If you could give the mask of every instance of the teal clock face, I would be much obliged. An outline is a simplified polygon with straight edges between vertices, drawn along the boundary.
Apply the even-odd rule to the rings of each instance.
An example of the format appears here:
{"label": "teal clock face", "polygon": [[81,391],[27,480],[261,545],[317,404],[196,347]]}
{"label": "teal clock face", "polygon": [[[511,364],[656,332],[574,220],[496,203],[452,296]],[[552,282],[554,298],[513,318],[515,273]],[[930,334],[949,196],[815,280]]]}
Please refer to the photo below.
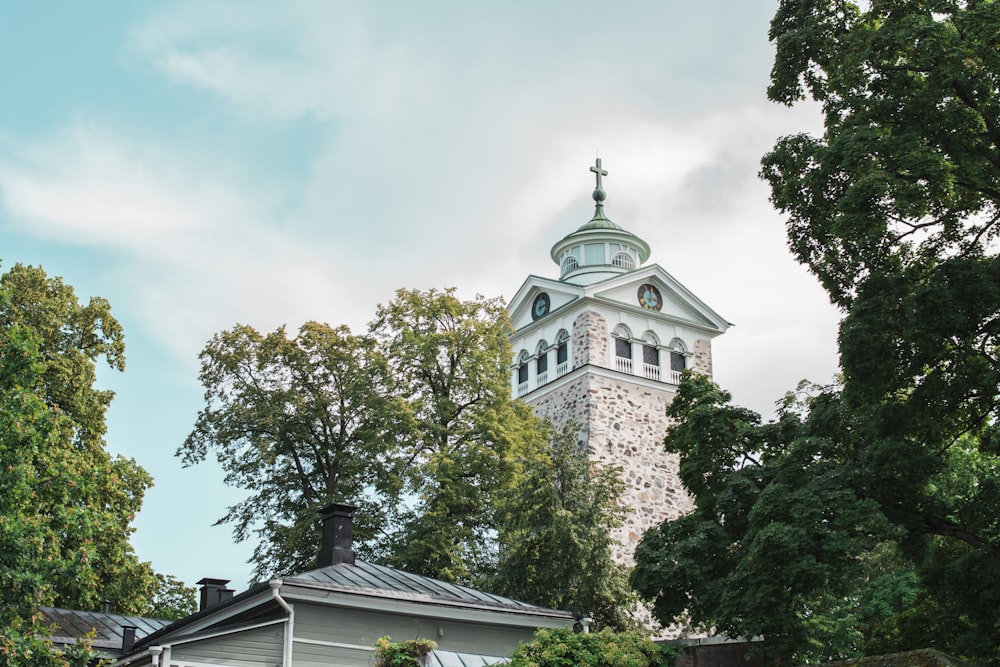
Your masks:
{"label": "teal clock face", "polygon": [[535,299],[532,306],[532,319],[536,320],[548,314],[550,307],[550,299],[547,293],[541,292]]}
{"label": "teal clock face", "polygon": [[663,305],[662,295],[656,286],[649,284],[642,284],[638,290],[638,299],[639,303],[643,308],[651,310],[660,311]]}

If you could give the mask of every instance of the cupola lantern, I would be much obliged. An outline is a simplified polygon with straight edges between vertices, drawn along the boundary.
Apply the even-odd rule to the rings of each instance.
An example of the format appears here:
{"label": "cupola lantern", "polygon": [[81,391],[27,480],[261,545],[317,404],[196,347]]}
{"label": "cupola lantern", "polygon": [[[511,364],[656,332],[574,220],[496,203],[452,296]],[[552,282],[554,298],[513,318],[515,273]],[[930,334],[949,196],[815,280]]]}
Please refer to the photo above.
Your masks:
{"label": "cupola lantern", "polygon": [[604,214],[604,201],[607,195],[602,186],[602,178],[609,173],[601,167],[601,158],[596,158],[596,164],[589,169],[596,175],[596,187],[593,193],[596,208],[593,217],[585,224],[555,244],[550,255],[560,268],[560,281],[578,285],[588,285],[637,269],[649,258],[650,248],[646,242],[613,222]]}

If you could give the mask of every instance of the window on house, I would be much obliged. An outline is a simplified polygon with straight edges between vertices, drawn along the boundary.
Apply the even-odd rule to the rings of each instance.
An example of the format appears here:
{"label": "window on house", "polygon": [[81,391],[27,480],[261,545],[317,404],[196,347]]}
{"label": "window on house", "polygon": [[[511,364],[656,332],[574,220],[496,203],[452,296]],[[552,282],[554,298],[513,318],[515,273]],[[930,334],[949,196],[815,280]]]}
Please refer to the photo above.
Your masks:
{"label": "window on house", "polygon": [[685,371],[686,365],[685,355],[683,353],[672,351],[670,355],[671,370],[677,372]]}
{"label": "window on house", "polygon": [[634,268],[634,261],[632,257],[626,253],[620,252],[613,256],[612,265],[628,269]]}
{"label": "window on house", "polygon": [[643,345],[643,360],[646,364],[658,366],[659,364],[659,351],[655,346],[649,345]]}
{"label": "window on house", "polygon": [[536,375],[541,376],[547,372],[547,362],[548,356],[547,352],[540,352],[538,357],[536,361]]}
{"label": "window on house", "polygon": [[578,261],[575,257],[571,256],[567,256],[563,261],[562,266],[562,273],[565,274],[574,270],[578,267]]}
{"label": "window on house", "polygon": [[649,379],[660,380],[659,351],[655,345],[643,344],[643,375]]}
{"label": "window on house", "polygon": [[556,350],[556,360],[557,364],[556,373],[557,377],[565,374],[569,371],[568,358],[568,346],[569,334],[564,330],[558,335]]}
{"label": "window on house", "polygon": [[615,348],[616,360],[615,368],[619,371],[630,374],[633,372],[632,359],[632,345],[630,339],[615,337]]}

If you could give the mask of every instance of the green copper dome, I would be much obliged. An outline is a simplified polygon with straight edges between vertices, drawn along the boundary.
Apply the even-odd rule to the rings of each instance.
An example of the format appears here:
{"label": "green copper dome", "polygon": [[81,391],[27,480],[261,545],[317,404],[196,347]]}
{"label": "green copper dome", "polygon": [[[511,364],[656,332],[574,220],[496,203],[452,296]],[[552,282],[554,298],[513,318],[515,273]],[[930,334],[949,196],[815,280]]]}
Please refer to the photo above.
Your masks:
{"label": "green copper dome", "polygon": [[576,284],[591,284],[613,276],[635,270],[649,258],[650,250],[647,243],[610,220],[604,213],[603,203],[607,195],[602,188],[601,177],[607,175],[607,171],[601,169],[601,161],[598,157],[595,167],[589,168],[597,176],[597,186],[594,191],[595,213],[589,221],[554,245],[551,251],[551,257],[560,267],[560,281]]}

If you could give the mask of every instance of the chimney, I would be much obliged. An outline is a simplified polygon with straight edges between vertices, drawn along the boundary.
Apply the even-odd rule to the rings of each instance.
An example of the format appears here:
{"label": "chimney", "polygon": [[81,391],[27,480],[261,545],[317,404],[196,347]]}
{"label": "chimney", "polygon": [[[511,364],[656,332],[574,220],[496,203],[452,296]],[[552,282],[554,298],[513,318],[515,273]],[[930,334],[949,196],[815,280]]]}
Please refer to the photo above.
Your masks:
{"label": "chimney", "polygon": [[122,626],[122,630],[123,636],[122,640],[121,655],[126,655],[131,650],[134,645],[137,628],[136,626]]}
{"label": "chimney", "polygon": [[321,546],[318,558],[318,567],[325,567],[345,563],[353,565],[355,561],[355,555],[352,547],[353,531],[353,514],[357,507],[341,504],[330,504],[319,511],[322,522],[322,537]]}
{"label": "chimney", "polygon": [[233,597],[234,590],[226,588],[230,580],[223,579],[203,578],[196,583],[203,586],[200,590],[200,600],[199,611],[205,610]]}

